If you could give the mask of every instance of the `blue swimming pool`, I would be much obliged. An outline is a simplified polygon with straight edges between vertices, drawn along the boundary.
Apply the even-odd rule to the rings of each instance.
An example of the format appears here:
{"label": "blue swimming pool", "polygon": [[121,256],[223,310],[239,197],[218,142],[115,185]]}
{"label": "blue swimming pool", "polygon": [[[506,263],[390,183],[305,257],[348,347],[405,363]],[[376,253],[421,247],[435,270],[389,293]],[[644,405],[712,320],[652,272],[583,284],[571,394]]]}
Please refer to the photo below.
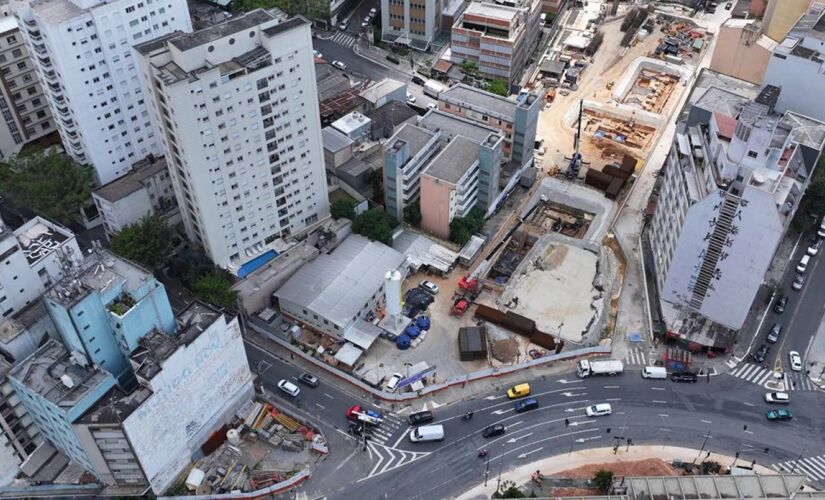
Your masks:
{"label": "blue swimming pool", "polygon": [[244,278],[253,272],[267,264],[270,261],[279,255],[275,250],[269,250],[240,266],[237,274],[239,278]]}

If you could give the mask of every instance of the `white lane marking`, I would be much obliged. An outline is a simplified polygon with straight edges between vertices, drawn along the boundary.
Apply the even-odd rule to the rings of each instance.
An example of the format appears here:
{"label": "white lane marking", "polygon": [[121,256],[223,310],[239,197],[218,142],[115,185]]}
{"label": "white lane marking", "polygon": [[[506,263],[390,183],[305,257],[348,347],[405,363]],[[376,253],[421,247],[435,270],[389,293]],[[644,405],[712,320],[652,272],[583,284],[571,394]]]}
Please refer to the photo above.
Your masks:
{"label": "white lane marking", "polygon": [[605,399],[605,401],[609,401],[613,402],[617,401],[621,401],[621,398],[607,398],[609,399]]}
{"label": "white lane marking", "polygon": [[605,389],[617,389],[621,387],[617,385],[612,385],[610,386],[604,386]]}
{"label": "white lane marking", "polygon": [[657,400],[653,400],[652,403],[665,404],[667,404],[667,401]]}
{"label": "white lane marking", "polygon": [[333,399],[335,398],[327,393],[323,393],[325,397],[330,398],[328,399]]}
{"label": "white lane marking", "polygon": [[541,451],[543,448],[544,447],[539,447],[539,448],[518,455],[518,458],[525,458],[531,454]]}
{"label": "white lane marking", "polygon": [[755,407],[755,404],[747,402],[744,402],[742,403],[750,407]]}
{"label": "white lane marking", "polygon": [[412,429],[406,429],[399,437],[393,445],[393,449],[394,448],[398,447],[399,443],[403,440]]}
{"label": "white lane marking", "polygon": [[671,432],[671,430],[667,428],[659,428],[659,431],[666,432]]}
{"label": "white lane marking", "polygon": [[659,391],[663,391],[667,390],[665,388],[657,387],[652,387],[649,389]]}
{"label": "white lane marking", "polygon": [[665,418],[665,417],[669,417],[669,415],[667,414],[658,414],[658,416]]}
{"label": "white lane marking", "polygon": [[315,405],[319,407],[321,410],[325,410],[326,408],[322,405],[316,402]]}
{"label": "white lane marking", "polygon": [[519,421],[508,425],[507,427],[510,428],[514,427],[523,423],[523,421]]}
{"label": "white lane marking", "polygon": [[712,422],[708,420],[699,420],[703,423],[710,424],[712,424]]}

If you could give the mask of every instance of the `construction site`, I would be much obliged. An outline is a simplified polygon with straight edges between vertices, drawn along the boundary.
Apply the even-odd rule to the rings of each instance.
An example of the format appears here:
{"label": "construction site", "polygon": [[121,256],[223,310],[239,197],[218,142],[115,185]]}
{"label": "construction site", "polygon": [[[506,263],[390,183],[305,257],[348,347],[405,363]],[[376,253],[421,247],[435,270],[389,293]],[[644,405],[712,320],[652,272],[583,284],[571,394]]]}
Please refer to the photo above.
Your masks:
{"label": "construction site", "polygon": [[251,401],[237,410],[235,423],[215,433],[203,447],[206,455],[193,463],[185,477],[185,481],[172,488],[168,495],[208,495],[239,492],[246,493],[272,494],[285,490],[307,477],[315,462],[328,453],[327,445],[322,435],[269,403]]}

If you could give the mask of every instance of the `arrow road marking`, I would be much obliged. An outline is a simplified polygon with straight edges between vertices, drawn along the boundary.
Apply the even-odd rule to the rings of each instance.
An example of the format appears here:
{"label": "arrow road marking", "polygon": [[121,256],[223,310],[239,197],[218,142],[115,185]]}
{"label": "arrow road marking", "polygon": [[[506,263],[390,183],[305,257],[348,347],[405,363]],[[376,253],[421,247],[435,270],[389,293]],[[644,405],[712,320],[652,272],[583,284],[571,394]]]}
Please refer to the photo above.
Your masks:
{"label": "arrow road marking", "polygon": [[574,441],[577,443],[583,443],[587,441],[598,439],[602,437],[600,434],[599,436],[595,436],[586,438],[579,438]]}
{"label": "arrow road marking", "polygon": [[486,400],[492,401],[495,400],[501,399],[505,397],[504,395],[498,396],[491,396],[493,395],[483,398]]}
{"label": "arrow road marking", "polygon": [[540,451],[544,448],[543,447],[539,447],[539,448],[518,455],[518,458],[522,458],[521,459],[525,458],[529,455]]}
{"label": "arrow road marking", "polygon": [[564,384],[572,384],[579,383],[582,381],[577,380],[569,381],[565,379],[560,379],[556,381],[556,382]]}
{"label": "arrow road marking", "polygon": [[596,422],[593,420],[587,420],[585,421],[580,421],[582,422],[575,421],[570,423],[569,425],[572,426],[584,425],[594,423]]}
{"label": "arrow road marking", "polygon": [[514,408],[509,408],[511,409],[506,409],[496,410],[492,412],[491,413],[491,414],[496,415],[501,415],[509,412],[514,411]]}
{"label": "arrow road marking", "polygon": [[533,435],[533,433],[528,433],[528,434],[517,437],[512,438],[506,441],[508,443],[514,443],[522,439],[528,438],[528,437]]}
{"label": "arrow road marking", "polygon": [[520,421],[507,425],[507,428],[511,428],[521,424],[523,423],[523,421]]}
{"label": "arrow road marking", "polygon": [[572,397],[584,395],[588,394],[586,393],[576,393],[568,392],[564,392],[560,395],[562,395],[566,397]]}

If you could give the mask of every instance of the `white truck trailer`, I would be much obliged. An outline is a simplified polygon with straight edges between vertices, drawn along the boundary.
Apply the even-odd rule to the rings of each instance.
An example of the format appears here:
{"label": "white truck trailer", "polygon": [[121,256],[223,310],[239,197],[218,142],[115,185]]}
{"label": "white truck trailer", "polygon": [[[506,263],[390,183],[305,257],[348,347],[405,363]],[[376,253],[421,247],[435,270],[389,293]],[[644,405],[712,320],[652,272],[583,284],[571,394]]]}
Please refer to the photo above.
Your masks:
{"label": "white truck trailer", "polygon": [[624,369],[623,362],[620,360],[602,360],[592,361],[585,359],[581,359],[577,365],[577,375],[581,378],[585,378],[594,375],[605,375],[614,376],[622,373]]}

